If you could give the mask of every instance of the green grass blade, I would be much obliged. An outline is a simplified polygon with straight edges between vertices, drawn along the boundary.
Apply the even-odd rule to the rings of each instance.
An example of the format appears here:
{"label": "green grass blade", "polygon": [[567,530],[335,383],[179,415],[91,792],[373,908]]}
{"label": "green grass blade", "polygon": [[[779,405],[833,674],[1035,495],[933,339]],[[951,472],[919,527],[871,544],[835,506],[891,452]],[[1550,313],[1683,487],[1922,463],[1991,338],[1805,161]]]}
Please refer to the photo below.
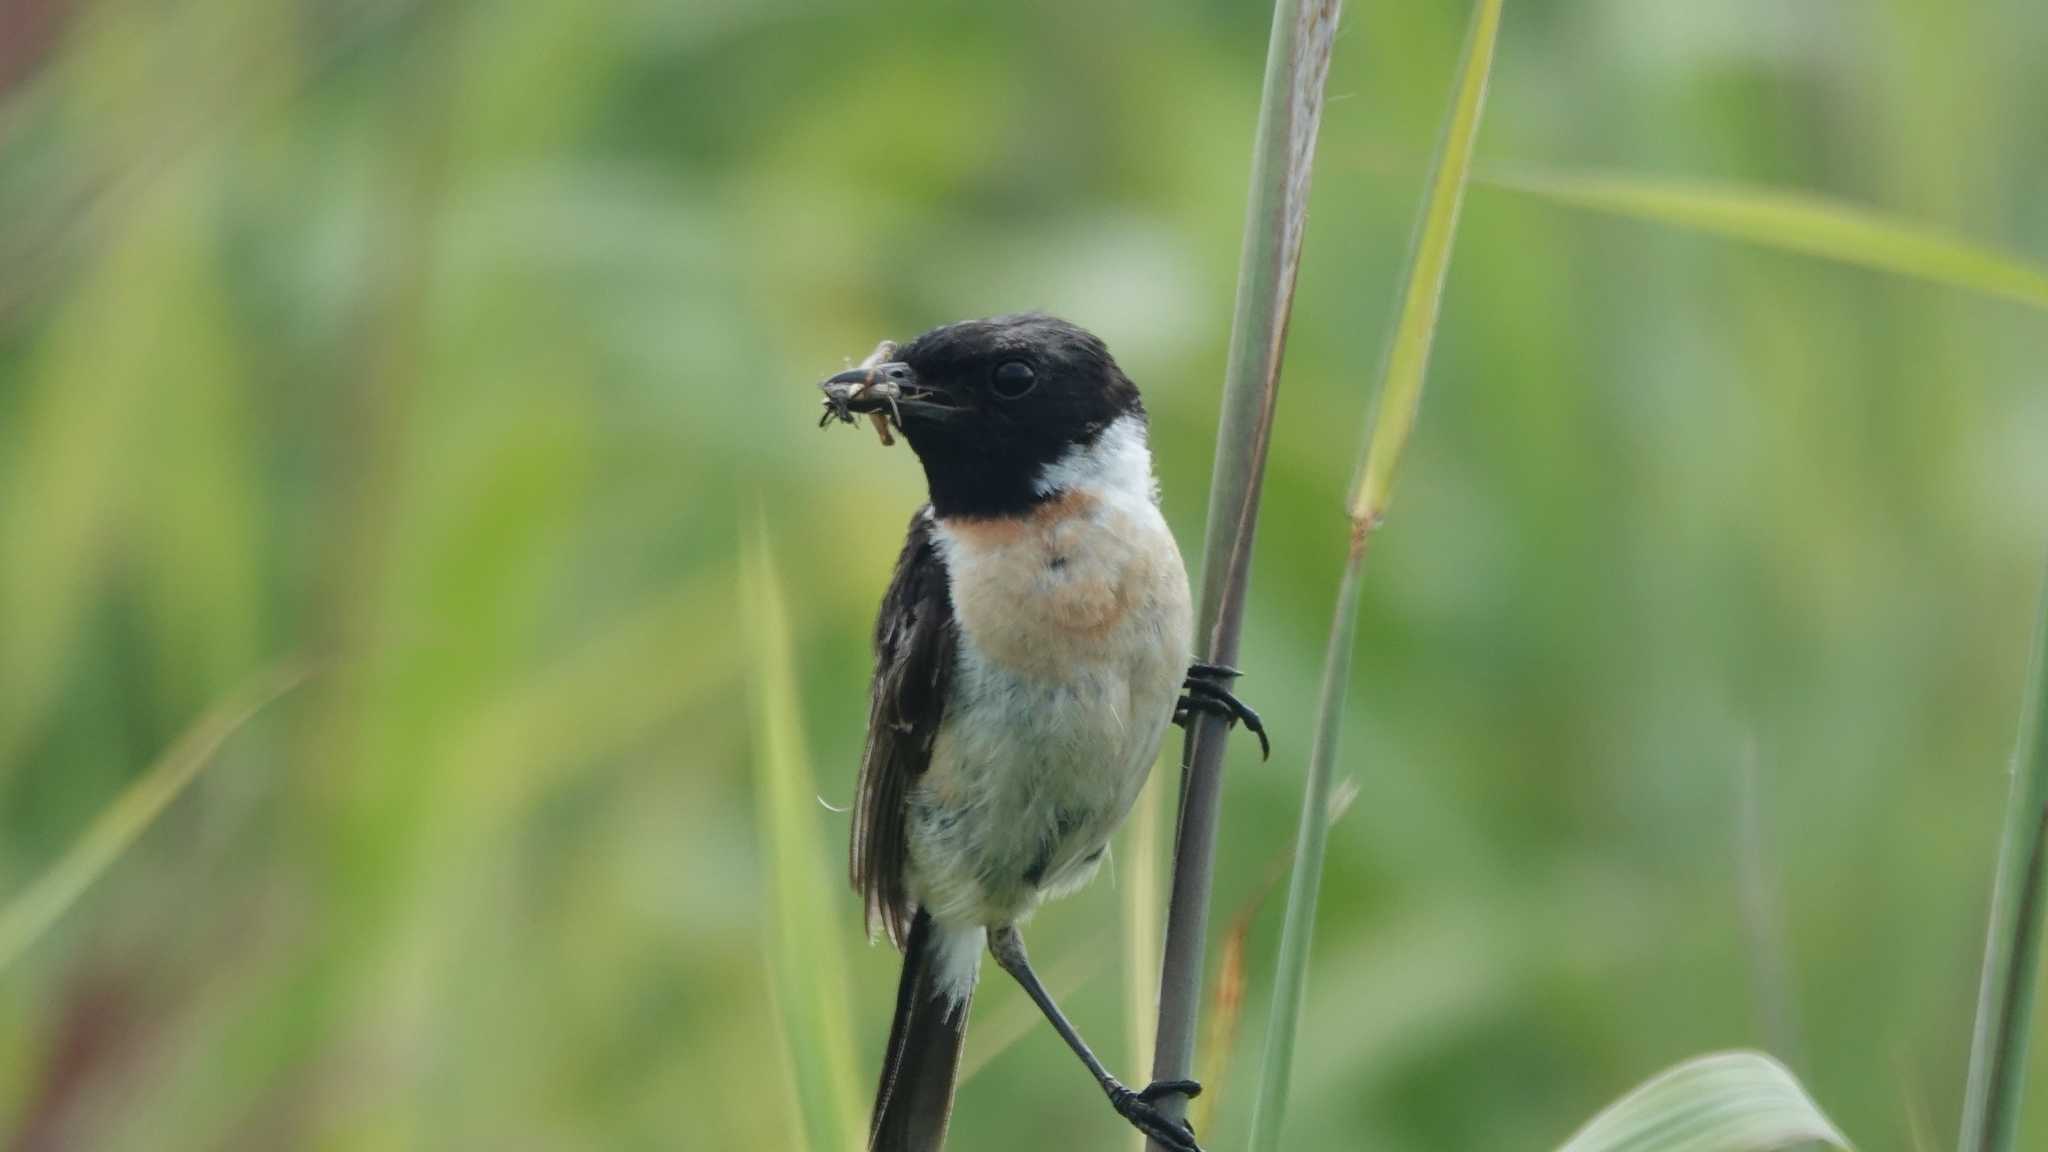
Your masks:
{"label": "green grass blade", "polygon": [[[1305,221],[1314,153],[1340,5],[1337,0],[1276,0],[1256,135],[1243,245],[1202,558],[1196,651],[1213,663],[1236,663],[1266,459]],[[1192,1074],[1202,998],[1204,962],[1227,725],[1211,716],[1198,721],[1190,738],[1179,800],[1168,916],[1162,954],[1153,1079],[1184,1079]],[[1180,1097],[1167,1097],[1161,1109],[1177,1119],[1186,1107]]]}
{"label": "green grass blade", "polygon": [[1453,103],[1439,145],[1423,213],[1410,257],[1407,283],[1383,371],[1372,427],[1350,507],[1351,519],[1366,532],[1384,515],[1394,475],[1417,417],[1453,243],[1486,94],[1501,12],[1499,0],[1480,0],[1465,48]]}
{"label": "green grass blade", "polygon": [[[1259,885],[1235,912],[1225,931],[1219,949],[1218,972],[1211,995],[1211,1007],[1207,1028],[1207,1048],[1198,1078],[1204,1089],[1194,1106],[1196,1130],[1205,1131],[1228,1097],[1231,1070],[1243,1014],[1249,940],[1256,921],[1282,880],[1288,879],[1298,844],[1292,838],[1273,856]],[[1329,804],[1328,822],[1333,825],[1349,810],[1359,791],[1356,780],[1346,777],[1335,785]]]}
{"label": "green grass blade", "polygon": [[115,550],[106,546],[120,530],[125,489],[140,482],[130,470],[147,436],[142,429],[152,382],[163,367],[154,315],[127,302],[171,292],[181,223],[196,222],[196,214],[146,214],[111,230],[48,327],[35,363],[20,382],[10,379],[8,389],[19,396],[5,418],[21,434],[0,453],[0,609],[0,734],[0,784],[22,767],[18,758],[35,727],[60,698],[69,647],[88,615]]}
{"label": "green grass blade", "polygon": [[1254,1152],[1267,1152],[1278,1147],[1291,1081],[1296,1032],[1302,1008],[1329,821],[1327,797],[1341,721],[1359,605],[1363,568],[1357,552],[1346,567],[1331,628],[1318,711],[1318,720],[1274,980],[1272,1004],[1248,1147]]}
{"label": "green grass blade", "polygon": [[1453,100],[1431,176],[1398,319],[1385,364],[1374,420],[1351,504],[1352,539],[1329,634],[1316,725],[1297,838],[1298,845],[1279,949],[1260,1085],[1254,1107],[1249,1147],[1255,1152],[1277,1149],[1291,1080],[1296,1031],[1302,1010],[1330,813],[1329,796],[1340,737],[1368,538],[1385,512],[1398,462],[1415,423],[1475,139],[1480,123],[1501,17],[1501,0],[1481,0],[1475,10],[1458,73]]}
{"label": "green grass blade", "polygon": [[1599,1113],[1562,1146],[1559,1152],[1762,1152],[1810,1143],[1822,1143],[1845,1149],[1851,1146],[1787,1070],[1770,1057],[1751,1052],[1728,1052],[1697,1057],[1657,1075]]}
{"label": "green grass blade", "polygon": [[769,881],[768,950],[774,1006],[782,1024],[787,1062],[792,1069],[806,1146],[816,1152],[864,1147],[864,1133],[845,977],[827,894],[833,890],[817,854],[819,802],[806,757],[792,656],[785,587],[775,564],[765,524],[757,515],[741,565],[741,595],[751,650],[759,840]]}
{"label": "green grass blade", "polygon": [[1658,223],[1891,273],[2048,310],[2048,271],[2015,257],[1913,223],[1843,202],[1773,190],[1680,183],[1613,174],[1518,171],[1476,175],[1477,182],[1571,207]]}
{"label": "green grass blade", "polygon": [[303,665],[290,661],[257,676],[211,707],[93,821],[81,837],[46,871],[0,911],[0,973],[4,973],[125,852],[214,757],[222,745],[262,709],[304,681],[309,673]]}
{"label": "green grass blade", "polygon": [[2048,712],[2048,584],[2044,584],[2042,605],[2035,626],[2035,652],[2016,755],[1994,888],[1973,1038],[1959,1147],[1965,1152],[2005,1152],[2014,1147],[2038,973],[2041,935],[2044,852],[2048,847],[2048,735],[2043,734],[2042,715]]}

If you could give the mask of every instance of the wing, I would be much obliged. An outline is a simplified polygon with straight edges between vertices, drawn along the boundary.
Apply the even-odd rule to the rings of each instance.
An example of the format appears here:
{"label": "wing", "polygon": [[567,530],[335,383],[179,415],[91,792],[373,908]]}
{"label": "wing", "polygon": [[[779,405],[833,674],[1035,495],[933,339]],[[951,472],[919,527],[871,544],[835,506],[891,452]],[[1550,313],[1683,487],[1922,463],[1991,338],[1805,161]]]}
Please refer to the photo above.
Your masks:
{"label": "wing", "polygon": [[850,854],[852,884],[863,895],[870,934],[879,921],[899,948],[906,937],[914,914],[906,887],[905,811],[910,787],[928,767],[957,654],[957,635],[944,565],[933,540],[928,506],[915,513],[891,585],[882,603],[875,629],[875,663],[868,734],[855,801]]}

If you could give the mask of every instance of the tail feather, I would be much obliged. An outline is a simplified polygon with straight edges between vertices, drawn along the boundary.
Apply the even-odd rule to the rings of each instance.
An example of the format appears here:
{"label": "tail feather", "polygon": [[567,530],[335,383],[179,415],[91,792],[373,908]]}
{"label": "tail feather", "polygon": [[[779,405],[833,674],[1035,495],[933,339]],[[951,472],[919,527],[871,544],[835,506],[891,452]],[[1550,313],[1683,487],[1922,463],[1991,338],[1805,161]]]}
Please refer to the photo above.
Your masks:
{"label": "tail feather", "polygon": [[942,1149],[951,1111],[972,988],[971,968],[963,990],[957,963],[951,963],[959,945],[935,925],[928,913],[919,910],[909,932],[893,1021],[871,1123],[869,1152],[938,1152]]}

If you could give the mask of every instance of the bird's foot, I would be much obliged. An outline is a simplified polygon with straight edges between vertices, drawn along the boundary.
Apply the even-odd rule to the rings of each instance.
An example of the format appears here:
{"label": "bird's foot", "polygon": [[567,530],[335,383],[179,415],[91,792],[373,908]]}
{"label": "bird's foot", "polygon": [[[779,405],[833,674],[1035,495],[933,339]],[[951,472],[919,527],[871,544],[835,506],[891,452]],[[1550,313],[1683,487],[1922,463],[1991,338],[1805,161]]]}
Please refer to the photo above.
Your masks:
{"label": "bird's foot", "polygon": [[1111,1080],[1108,1091],[1110,1101],[1117,1112],[1147,1137],[1176,1152],[1202,1152],[1191,1125],[1187,1121],[1170,1119],[1156,1107],[1158,1099],[1171,1095],[1178,1095],[1191,1099],[1201,1092],[1200,1084],[1191,1080],[1157,1081],[1137,1093]]}
{"label": "bird's foot", "polygon": [[1184,694],[1177,703],[1174,722],[1186,727],[1196,714],[1204,713],[1219,716],[1228,724],[1241,723],[1259,739],[1263,759],[1270,757],[1270,743],[1261,719],[1256,712],[1236,697],[1227,686],[1241,674],[1232,667],[1197,662],[1191,665],[1184,683]]}

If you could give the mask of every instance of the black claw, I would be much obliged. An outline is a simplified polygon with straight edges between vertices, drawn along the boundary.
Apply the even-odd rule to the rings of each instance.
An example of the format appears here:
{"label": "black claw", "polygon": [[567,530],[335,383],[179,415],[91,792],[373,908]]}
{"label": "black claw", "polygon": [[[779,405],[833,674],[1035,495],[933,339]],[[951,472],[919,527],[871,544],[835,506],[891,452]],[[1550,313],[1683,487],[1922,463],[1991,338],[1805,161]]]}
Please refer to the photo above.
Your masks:
{"label": "black claw", "polygon": [[1178,1095],[1191,1100],[1199,1096],[1202,1091],[1202,1084],[1193,1080],[1171,1080],[1167,1081],[1156,1081],[1137,1093],[1138,1097],[1148,1103],[1155,1103],[1163,1096]]}
{"label": "black claw", "polygon": [[1192,678],[1219,680],[1233,680],[1243,675],[1240,671],[1228,665],[1195,662],[1190,664],[1188,674]]}
{"label": "black claw", "polygon": [[1175,1152],[1202,1152],[1191,1125],[1184,1120],[1172,1120],[1159,1111],[1154,1102],[1158,1097],[1173,1094],[1192,1096],[1199,1092],[1200,1086],[1191,1081],[1169,1081],[1152,1084],[1140,1092],[1133,1092],[1119,1084],[1113,1084],[1110,1090],[1110,1100],[1116,1111],[1143,1134]]}
{"label": "black claw", "polygon": [[1196,711],[1218,716],[1230,723],[1241,723],[1259,739],[1263,759],[1270,759],[1270,742],[1259,714],[1214,680],[1198,674],[1196,670],[1216,667],[1196,664],[1185,682],[1186,693],[1176,706],[1175,722],[1184,726]]}

